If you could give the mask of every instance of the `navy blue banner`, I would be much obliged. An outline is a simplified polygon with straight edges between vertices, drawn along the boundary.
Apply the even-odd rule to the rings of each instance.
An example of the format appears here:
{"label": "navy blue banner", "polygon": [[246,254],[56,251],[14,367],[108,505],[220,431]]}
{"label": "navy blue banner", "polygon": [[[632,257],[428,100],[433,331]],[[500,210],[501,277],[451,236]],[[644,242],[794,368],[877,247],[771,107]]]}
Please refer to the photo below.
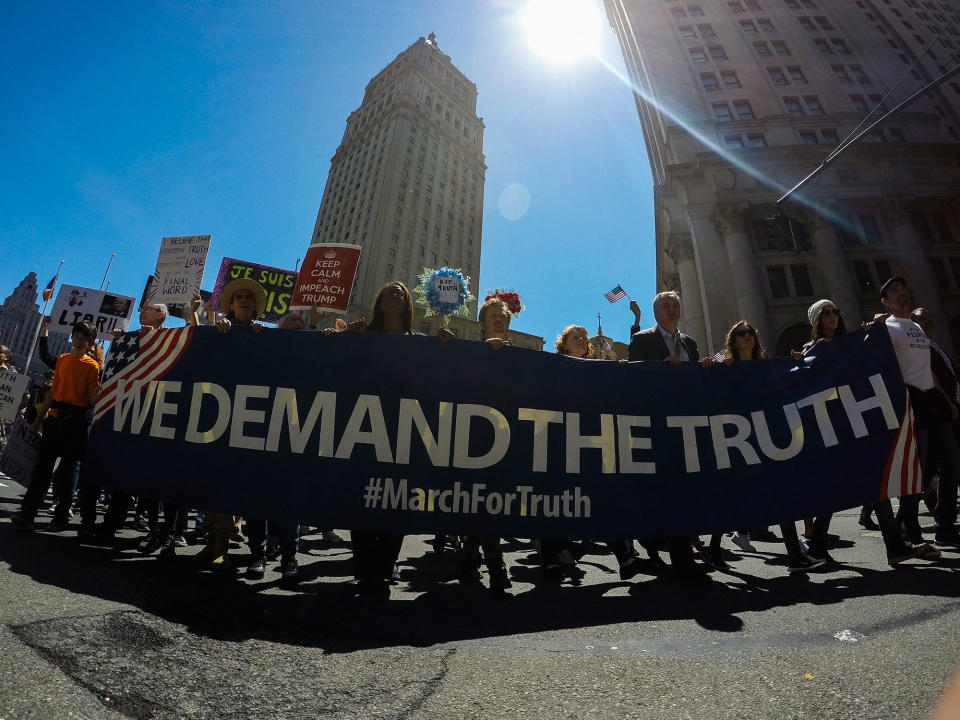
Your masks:
{"label": "navy blue banner", "polygon": [[235,327],[225,336],[205,327],[128,334],[114,346],[81,474],[85,481],[207,510],[335,527],[421,533],[446,532],[522,537],[672,537],[766,525],[856,506],[875,498],[914,490],[920,479],[907,396],[886,328],[851,333],[821,347],[805,362],[771,359],[715,366],[593,361],[510,347],[495,350],[483,343],[377,333],[316,333]]}

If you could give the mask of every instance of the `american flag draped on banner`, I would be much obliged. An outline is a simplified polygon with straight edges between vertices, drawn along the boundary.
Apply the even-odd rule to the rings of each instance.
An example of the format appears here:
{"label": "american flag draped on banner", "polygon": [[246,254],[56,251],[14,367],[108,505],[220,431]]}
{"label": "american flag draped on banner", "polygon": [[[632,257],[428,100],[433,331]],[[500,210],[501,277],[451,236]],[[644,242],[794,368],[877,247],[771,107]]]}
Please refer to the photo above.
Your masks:
{"label": "american flag draped on banner", "polygon": [[613,303],[624,297],[626,297],[626,293],[619,284],[610,291],[604,294],[605,298],[612,303]]}
{"label": "american flag draped on banner", "polygon": [[93,422],[97,422],[104,414],[115,406],[120,396],[128,391],[133,382],[145,384],[162,378],[179,360],[191,342],[194,327],[188,326],[174,329],[162,328],[154,330],[145,329],[126,333],[118,340],[112,342],[105,364],[101,388],[95,409]]}
{"label": "american flag draped on banner", "polygon": [[916,494],[923,491],[922,476],[914,426],[914,415],[909,394],[908,393],[905,412],[893,447],[888,457],[883,476],[883,483],[880,489],[879,499],[884,500],[892,497]]}

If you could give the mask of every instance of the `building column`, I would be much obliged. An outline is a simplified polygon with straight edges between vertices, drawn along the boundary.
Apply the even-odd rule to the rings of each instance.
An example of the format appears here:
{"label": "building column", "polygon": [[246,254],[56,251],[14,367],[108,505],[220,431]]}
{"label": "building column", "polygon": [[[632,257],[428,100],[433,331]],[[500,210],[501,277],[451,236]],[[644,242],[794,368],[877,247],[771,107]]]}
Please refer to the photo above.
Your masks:
{"label": "building column", "polygon": [[706,349],[709,343],[707,335],[698,275],[695,262],[694,251],[690,234],[685,231],[669,235],[665,249],[677,269],[679,280],[679,290],[682,300],[682,323],[687,333]]}
{"label": "building column", "polygon": [[[913,295],[915,307],[923,307],[929,310],[933,316],[936,325],[935,340],[944,348],[952,348],[946,316],[940,298],[940,289],[935,275],[912,219],[914,212],[913,197],[908,195],[891,195],[884,198],[884,211],[895,240],[898,259]],[[880,283],[884,282],[885,278],[880,278]]]}
{"label": "building column", "polygon": [[[799,217],[809,229],[816,254],[820,262],[819,266],[826,283],[827,297],[843,312],[848,329],[853,329],[859,326],[862,318],[858,289],[840,239],[828,215],[817,212],[811,208],[805,208],[799,211]],[[816,204],[831,212],[835,203],[828,200],[819,200]]]}
{"label": "building column", "polygon": [[777,338],[773,337],[766,307],[767,302],[762,283],[759,269],[754,257],[755,251],[747,231],[745,214],[749,203],[717,203],[714,212],[714,221],[726,247],[730,270],[740,318],[749,322],[757,328],[765,346],[774,347]]}

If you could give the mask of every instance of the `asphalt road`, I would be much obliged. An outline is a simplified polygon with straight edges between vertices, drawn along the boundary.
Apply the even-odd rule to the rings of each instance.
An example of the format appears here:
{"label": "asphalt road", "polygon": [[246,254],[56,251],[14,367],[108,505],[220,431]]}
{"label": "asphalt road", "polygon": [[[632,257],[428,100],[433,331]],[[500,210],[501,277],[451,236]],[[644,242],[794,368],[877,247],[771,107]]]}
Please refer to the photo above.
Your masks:
{"label": "asphalt road", "polygon": [[[505,540],[513,585],[506,598],[457,584],[453,552],[437,558],[423,536],[406,538],[401,557],[402,578],[388,600],[357,599],[352,592],[350,551],[346,545],[325,545],[316,534],[305,539],[299,558],[303,577],[297,592],[282,588],[273,563],[262,582],[251,583],[238,574],[200,572],[190,558],[199,548],[180,549],[175,561],[139,556],[134,547],[141,534],[123,530],[126,547],[107,549],[79,544],[75,532],[22,534],[8,522],[23,489],[0,476],[0,720],[28,718],[720,718],[924,718],[936,703],[960,661],[960,553],[946,550],[939,562],[914,561],[895,570],[887,567],[880,534],[860,529],[855,510],[836,515],[831,531],[841,536],[833,553],[841,565],[833,571],[791,576],[786,570],[782,543],[757,543],[755,553],[744,553],[725,539],[731,571],[689,581],[649,573],[621,583],[614,560],[602,546],[586,545],[576,574],[559,585],[544,578],[527,541]],[[242,570],[248,551],[236,545],[231,552]]]}

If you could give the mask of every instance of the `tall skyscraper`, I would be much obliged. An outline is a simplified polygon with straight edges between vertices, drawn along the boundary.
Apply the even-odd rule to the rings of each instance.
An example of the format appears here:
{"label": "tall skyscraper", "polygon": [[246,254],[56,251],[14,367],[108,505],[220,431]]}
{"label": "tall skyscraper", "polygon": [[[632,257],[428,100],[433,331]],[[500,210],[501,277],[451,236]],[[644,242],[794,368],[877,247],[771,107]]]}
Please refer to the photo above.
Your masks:
{"label": "tall skyscraper", "polygon": [[687,331],[717,351],[728,329],[741,317],[757,324],[770,353],[785,354],[810,337],[806,309],[816,298],[830,297],[842,310],[848,329],[879,310],[878,285],[893,274],[905,274],[914,289],[917,303],[933,310],[939,342],[960,350],[960,75],[924,95],[845,152],[801,192],[805,202],[788,201],[783,208],[798,221],[792,232],[764,219],[773,216],[775,200],[824,161],[855,128],[863,128],[960,61],[960,1],[951,0],[604,0],[606,12],[623,51],[647,145],[655,186],[658,289],[680,289]]}
{"label": "tall skyscraper", "polygon": [[[8,346],[13,354],[12,363],[20,372],[29,372],[39,379],[48,369],[34,352],[29,369],[24,365],[40,319],[40,309],[37,303],[38,293],[37,275],[30,271],[0,306],[0,343]],[[50,334],[48,338],[48,347],[51,354],[57,356],[70,350],[69,336],[61,334]]]}
{"label": "tall skyscraper", "polygon": [[477,88],[438,47],[435,35],[420,38],[368,82],[360,107],[349,116],[342,141],[333,157],[314,232],[314,241],[353,243],[364,247],[351,302],[360,312],[367,313],[383,281],[400,279],[410,287],[424,267],[453,266],[471,276],[471,291],[476,295],[481,245],[481,224],[485,167],[483,151],[484,122],[476,114]]}
{"label": "tall skyscraper", "polygon": [[[343,138],[333,157],[313,234],[313,242],[349,243],[364,246],[347,317],[368,316],[380,286],[389,280],[401,280],[412,290],[423,268],[458,267],[469,277],[471,294],[478,295],[485,164],[483,150],[484,122],[476,113],[477,88],[439,48],[433,32],[404,50],[367,84],[361,106],[349,116]],[[461,338],[480,338],[476,323],[452,317],[451,329]],[[514,344],[541,349],[544,341],[536,336],[511,332]],[[415,313],[418,329],[429,331],[430,325],[421,308]],[[471,304],[472,318],[476,319],[477,303]]]}

